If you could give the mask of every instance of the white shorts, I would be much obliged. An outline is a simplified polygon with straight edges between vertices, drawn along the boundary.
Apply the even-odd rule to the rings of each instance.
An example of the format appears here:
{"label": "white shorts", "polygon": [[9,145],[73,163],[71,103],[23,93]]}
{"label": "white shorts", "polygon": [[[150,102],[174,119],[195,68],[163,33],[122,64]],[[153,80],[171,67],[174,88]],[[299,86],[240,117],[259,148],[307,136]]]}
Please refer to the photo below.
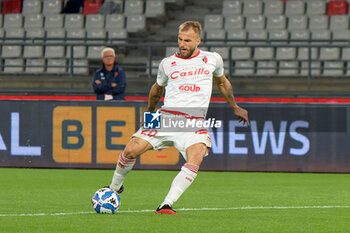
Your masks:
{"label": "white shorts", "polygon": [[[145,140],[151,144],[154,150],[161,150],[173,146],[182,154],[185,160],[187,160],[186,154],[186,150],[188,147],[197,143],[202,143],[206,145],[209,150],[211,147],[211,143],[208,131],[202,131],[200,130],[196,132],[159,132],[155,129],[146,129],[140,128],[137,132],[133,134],[133,137],[141,138],[141,139]],[[208,151],[205,155],[206,156],[208,155]]]}

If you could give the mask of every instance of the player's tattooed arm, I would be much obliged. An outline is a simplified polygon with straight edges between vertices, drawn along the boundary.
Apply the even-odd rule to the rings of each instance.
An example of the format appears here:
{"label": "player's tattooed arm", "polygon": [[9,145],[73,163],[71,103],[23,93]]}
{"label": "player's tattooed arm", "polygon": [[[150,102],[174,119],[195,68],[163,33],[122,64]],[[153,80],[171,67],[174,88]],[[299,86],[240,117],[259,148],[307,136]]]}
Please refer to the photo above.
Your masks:
{"label": "player's tattooed arm", "polygon": [[233,110],[235,115],[239,118],[239,122],[243,122],[243,125],[247,124],[249,126],[248,114],[247,110],[244,109],[238,106],[235,100],[232,86],[230,82],[226,77],[227,76],[223,75],[220,77],[215,77],[215,81],[218,88],[221,94],[222,95]]}
{"label": "player's tattooed arm", "polygon": [[152,87],[149,94],[148,107],[147,111],[154,111],[156,107],[156,106],[160,100],[163,95],[164,91],[164,87],[163,86],[159,86],[156,82]]}

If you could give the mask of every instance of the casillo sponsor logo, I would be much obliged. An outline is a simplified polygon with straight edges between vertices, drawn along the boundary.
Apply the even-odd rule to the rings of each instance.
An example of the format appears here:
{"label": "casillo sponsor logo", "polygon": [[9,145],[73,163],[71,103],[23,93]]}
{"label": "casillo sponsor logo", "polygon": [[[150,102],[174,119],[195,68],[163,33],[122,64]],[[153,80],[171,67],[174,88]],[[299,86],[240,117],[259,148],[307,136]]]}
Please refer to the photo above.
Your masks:
{"label": "casillo sponsor logo", "polygon": [[196,92],[200,91],[201,88],[198,86],[194,84],[195,85],[181,85],[179,86],[179,90],[183,91]]}
{"label": "casillo sponsor logo", "polygon": [[210,73],[210,71],[205,69],[206,68],[196,68],[198,69],[188,71],[184,71],[180,72],[181,71],[175,71],[170,74],[171,79],[177,79],[179,77],[183,77],[201,75],[209,75]]}

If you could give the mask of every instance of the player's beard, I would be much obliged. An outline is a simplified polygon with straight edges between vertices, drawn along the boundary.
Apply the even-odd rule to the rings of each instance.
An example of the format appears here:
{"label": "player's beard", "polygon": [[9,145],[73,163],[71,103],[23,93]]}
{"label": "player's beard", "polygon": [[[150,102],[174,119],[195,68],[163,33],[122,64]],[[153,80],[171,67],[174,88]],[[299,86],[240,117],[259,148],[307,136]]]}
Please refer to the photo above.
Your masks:
{"label": "player's beard", "polygon": [[179,47],[179,52],[181,57],[186,59],[192,56],[196,48],[196,47],[192,48],[189,48],[185,50],[185,51],[180,48]]}

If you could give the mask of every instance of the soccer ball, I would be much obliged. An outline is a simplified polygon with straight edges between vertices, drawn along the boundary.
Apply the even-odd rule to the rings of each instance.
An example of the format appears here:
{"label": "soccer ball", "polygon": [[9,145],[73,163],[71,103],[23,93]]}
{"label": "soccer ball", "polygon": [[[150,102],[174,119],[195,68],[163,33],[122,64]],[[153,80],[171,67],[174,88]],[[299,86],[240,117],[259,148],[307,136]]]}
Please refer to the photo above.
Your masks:
{"label": "soccer ball", "polygon": [[119,209],[120,205],[120,198],[116,191],[110,188],[102,188],[98,190],[97,190],[91,199],[94,210],[98,213],[105,214],[113,214]]}

